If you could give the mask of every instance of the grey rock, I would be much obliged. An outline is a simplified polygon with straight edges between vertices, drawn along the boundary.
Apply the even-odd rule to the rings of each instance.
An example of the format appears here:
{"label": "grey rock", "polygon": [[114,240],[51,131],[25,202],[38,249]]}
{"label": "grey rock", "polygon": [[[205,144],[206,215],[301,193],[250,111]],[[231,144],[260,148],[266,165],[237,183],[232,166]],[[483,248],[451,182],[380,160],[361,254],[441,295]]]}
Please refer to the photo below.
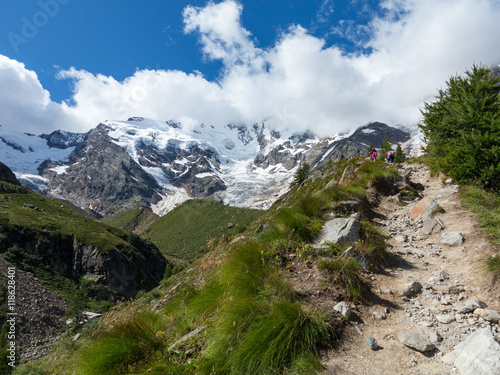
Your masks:
{"label": "grey rock", "polygon": [[443,338],[439,332],[432,332],[429,336],[429,340],[434,344],[436,344],[444,340],[443,339]]}
{"label": "grey rock", "polygon": [[375,350],[379,348],[378,344],[376,340],[376,339],[371,336],[370,335],[367,339],[368,344],[371,350]]}
{"label": "grey rock", "polygon": [[445,324],[449,324],[455,321],[455,317],[452,316],[447,314],[440,314],[435,316],[437,320],[441,323]]}
{"label": "grey rock", "polygon": [[465,302],[465,305],[457,310],[460,314],[470,313],[474,311],[475,309],[480,308],[486,308],[487,304],[482,301],[474,299],[470,299]]}
{"label": "grey rock", "polygon": [[319,244],[327,242],[331,242],[336,244],[340,243],[344,243],[351,244],[355,242],[360,239],[360,233],[361,225],[359,221],[353,218],[338,218],[326,222],[323,228],[320,233],[319,238]]}
{"label": "grey rock", "polygon": [[436,347],[431,342],[421,335],[417,333],[413,332],[402,333],[399,337],[400,342],[401,342],[406,346],[421,352],[425,352],[433,350]]}
{"label": "grey rock", "polygon": [[407,237],[404,235],[400,234],[398,235],[397,235],[393,237],[394,241],[401,243],[403,243],[407,241]]}
{"label": "grey rock", "polygon": [[403,290],[402,294],[407,297],[412,295],[420,293],[422,289],[422,285],[418,282],[414,281],[416,282],[413,282]]}
{"label": "grey rock", "polygon": [[443,361],[453,362],[462,375],[500,375],[500,345],[495,339],[492,333],[489,329],[485,328],[477,331],[470,335],[462,342],[455,347],[453,351],[443,357]]}
{"label": "grey rock", "polygon": [[441,243],[446,244],[450,246],[454,246],[461,245],[464,241],[462,234],[459,232],[449,232],[447,233],[443,233],[441,236]]}
{"label": "grey rock", "polygon": [[347,303],[343,301],[334,306],[334,310],[340,313],[343,317],[348,318],[349,318],[351,314],[351,310],[349,304],[347,304]]}
{"label": "grey rock", "polygon": [[481,313],[480,316],[485,320],[489,322],[496,323],[500,322],[500,313],[499,313],[496,311],[488,309],[484,309]]}
{"label": "grey rock", "polygon": [[373,312],[374,319],[375,318],[379,320],[384,320],[388,317],[384,314],[381,314],[381,313],[374,311],[376,312]]}
{"label": "grey rock", "polygon": [[439,222],[436,218],[432,218],[425,221],[421,230],[423,233],[428,235],[433,234],[440,232],[443,228]]}

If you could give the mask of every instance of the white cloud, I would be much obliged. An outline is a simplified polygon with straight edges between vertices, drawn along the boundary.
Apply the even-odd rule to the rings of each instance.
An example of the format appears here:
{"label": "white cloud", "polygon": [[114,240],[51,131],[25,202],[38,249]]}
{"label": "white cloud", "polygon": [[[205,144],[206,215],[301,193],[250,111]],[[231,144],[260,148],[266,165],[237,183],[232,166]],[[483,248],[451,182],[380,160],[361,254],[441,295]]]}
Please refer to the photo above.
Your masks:
{"label": "white cloud", "polygon": [[113,78],[72,69],[60,73],[60,78],[74,80],[75,87],[71,105],[53,103],[33,72],[29,71],[20,63],[0,56],[0,122],[6,126],[34,129],[56,128],[88,130],[104,119],[123,119],[134,115],[160,119],[183,118],[217,125],[237,121],[250,123],[274,116],[279,123],[297,130],[313,129],[320,134],[330,134],[347,130],[371,121],[381,121],[406,125],[418,122],[423,100],[431,100],[450,75],[462,72],[474,63],[494,64],[500,62],[500,51],[496,40],[500,32],[500,1],[493,0],[383,0],[384,17],[374,18],[367,27],[371,32],[369,40],[363,35],[364,47],[372,52],[368,54],[345,54],[335,46],[327,47],[324,41],[311,35],[301,26],[293,25],[279,37],[274,46],[267,49],[258,48],[251,34],[241,23],[242,5],[232,0],[226,0],[216,4],[212,2],[202,8],[187,6],[184,11],[185,32],[197,34],[206,59],[223,61],[224,69],[218,82],[210,82],[200,74],[189,74],[179,71],[142,70],[120,83]]}

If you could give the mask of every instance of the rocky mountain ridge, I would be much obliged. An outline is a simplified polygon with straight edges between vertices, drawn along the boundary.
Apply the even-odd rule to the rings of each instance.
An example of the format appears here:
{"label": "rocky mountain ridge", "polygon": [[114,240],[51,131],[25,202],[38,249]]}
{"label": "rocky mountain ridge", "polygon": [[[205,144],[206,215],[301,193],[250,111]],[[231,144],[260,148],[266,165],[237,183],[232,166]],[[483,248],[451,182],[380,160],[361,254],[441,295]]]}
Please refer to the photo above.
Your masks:
{"label": "rocky mountain ridge", "polygon": [[7,132],[0,127],[0,158],[13,169],[22,184],[49,196],[65,199],[80,207],[105,215],[141,206],[148,207],[158,214],[162,215],[189,198],[206,198],[218,200],[229,205],[265,209],[286,191],[296,168],[303,162],[310,164],[313,171],[323,169],[329,162],[365,154],[370,144],[380,146],[385,135],[394,143],[403,143],[410,139],[409,132],[376,122],[368,124],[350,133],[320,139],[311,132],[289,134],[275,130],[264,122],[251,125],[229,124],[221,128],[202,124],[192,127],[173,121],[162,122],[136,117],[122,122],[105,121],[85,134],[58,131],[40,136]]}

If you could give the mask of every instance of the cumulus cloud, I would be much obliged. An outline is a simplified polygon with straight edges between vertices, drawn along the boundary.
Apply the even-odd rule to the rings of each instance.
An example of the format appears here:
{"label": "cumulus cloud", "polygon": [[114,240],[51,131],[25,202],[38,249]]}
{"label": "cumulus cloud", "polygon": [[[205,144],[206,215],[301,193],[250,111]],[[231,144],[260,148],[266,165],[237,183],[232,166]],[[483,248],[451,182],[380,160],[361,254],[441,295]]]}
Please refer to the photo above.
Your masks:
{"label": "cumulus cloud", "polygon": [[[183,12],[185,32],[197,35],[206,60],[220,60],[224,67],[217,82],[209,81],[199,73],[187,73],[179,71],[143,70],[120,82],[111,77],[93,74],[73,68],[59,73],[59,78],[74,80],[74,94],[69,104],[52,102],[33,72],[28,71],[21,63],[0,56],[0,123],[32,129],[42,126],[75,130],[87,130],[105,119],[122,119],[135,115],[160,119],[183,118],[192,123],[200,122],[223,125],[229,122],[253,123],[265,119],[274,119],[275,125],[298,130],[311,129],[321,135],[345,131],[372,121],[382,121],[394,124],[410,125],[418,122],[423,101],[431,100],[450,75],[461,73],[474,63],[494,64],[500,62],[500,52],[496,40],[500,32],[500,1],[493,0],[385,0],[380,3],[383,11],[364,27],[362,45],[364,53],[347,54],[336,46],[327,46],[324,40],[313,35],[301,25],[292,25],[278,37],[273,46],[265,49],[257,47],[251,33],[241,23],[243,6],[235,0],[225,0],[218,3],[210,2],[204,7],[187,6]],[[332,3],[324,0],[324,9]]]}

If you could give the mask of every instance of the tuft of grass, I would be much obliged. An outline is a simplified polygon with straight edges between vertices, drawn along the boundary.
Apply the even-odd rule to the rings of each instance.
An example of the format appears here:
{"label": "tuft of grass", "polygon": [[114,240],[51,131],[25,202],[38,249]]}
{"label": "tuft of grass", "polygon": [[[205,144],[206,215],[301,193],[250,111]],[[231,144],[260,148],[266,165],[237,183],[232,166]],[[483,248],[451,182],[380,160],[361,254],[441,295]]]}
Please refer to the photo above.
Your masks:
{"label": "tuft of grass", "polygon": [[371,264],[381,264],[387,261],[389,254],[387,251],[386,238],[380,230],[374,225],[368,222],[362,221],[360,233],[361,240],[356,243],[354,247],[367,258]]}
{"label": "tuft of grass", "polygon": [[296,209],[286,208],[277,214],[277,221],[285,226],[286,230],[290,232],[292,236],[296,238],[299,241],[310,243],[314,241],[318,235],[323,225],[323,221],[318,219],[311,219]]}
{"label": "tuft of grass", "polygon": [[81,349],[78,354],[78,367],[85,375],[116,374],[128,372],[142,362],[152,358],[156,351],[163,349],[166,345],[162,333],[168,329],[161,315],[151,312],[144,312],[132,315],[127,319],[119,322],[107,329],[99,333],[97,337],[89,342],[86,346]]}
{"label": "tuft of grass", "polygon": [[211,318],[212,328],[200,366],[201,373],[234,374],[243,374],[260,373],[264,374],[279,373],[299,358],[316,352],[317,346],[325,341],[328,334],[328,327],[323,316],[304,310],[293,298],[292,288],[283,280],[278,271],[263,262],[264,247],[262,243],[250,242],[243,245],[230,255],[224,265],[207,285],[202,293],[191,301],[191,306],[204,309],[208,308],[216,312]]}
{"label": "tuft of grass", "polygon": [[[478,187],[465,185],[461,189],[461,194],[462,206],[477,215],[481,228],[487,235],[492,244],[496,246],[500,246],[500,196],[498,193],[488,192]],[[486,271],[498,276],[500,276],[500,256],[497,254],[485,259],[484,263]]]}
{"label": "tuft of grass", "polygon": [[496,275],[500,275],[500,255],[496,253],[496,255],[489,257],[485,260],[485,266],[487,271]]}
{"label": "tuft of grass", "polygon": [[361,275],[363,268],[356,259],[349,257],[336,257],[338,258],[322,260],[318,264],[318,269],[324,272],[327,277],[327,281],[338,284],[346,288],[353,297],[358,297],[361,295],[361,291],[364,284]]}

